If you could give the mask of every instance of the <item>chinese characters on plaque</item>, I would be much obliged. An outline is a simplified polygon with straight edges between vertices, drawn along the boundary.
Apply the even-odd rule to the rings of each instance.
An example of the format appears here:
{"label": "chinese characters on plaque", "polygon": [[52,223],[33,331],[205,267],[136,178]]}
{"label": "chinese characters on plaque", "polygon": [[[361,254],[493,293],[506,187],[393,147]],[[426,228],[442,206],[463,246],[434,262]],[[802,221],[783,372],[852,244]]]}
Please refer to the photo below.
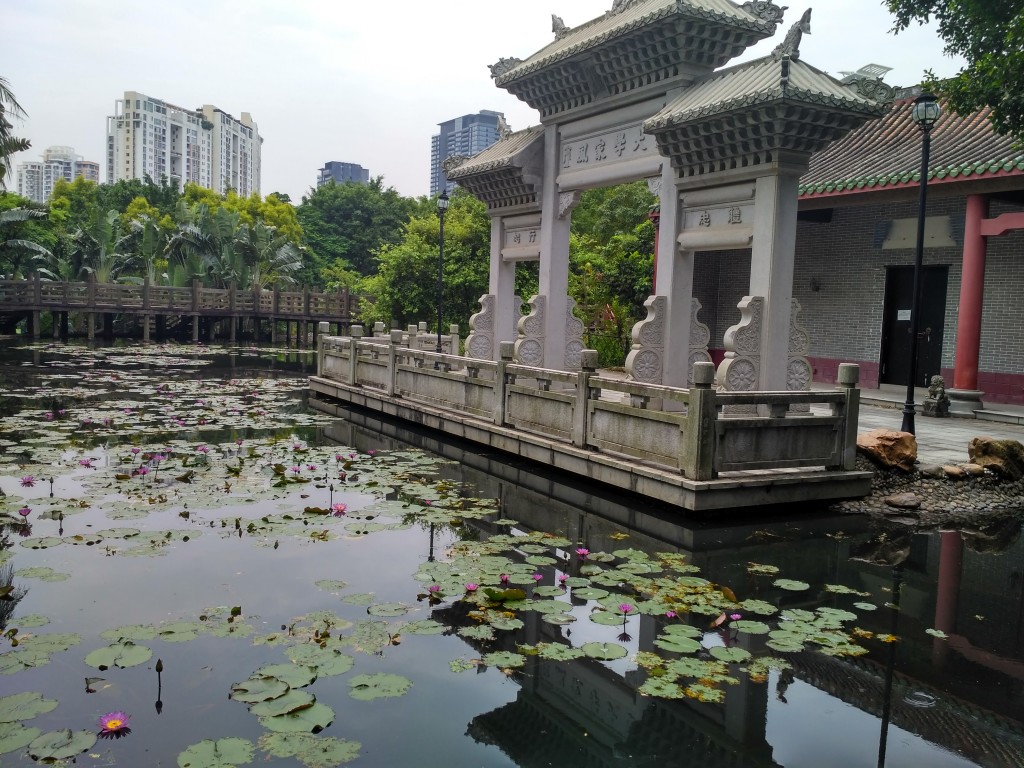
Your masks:
{"label": "chinese characters on plaque", "polygon": [[702,209],[692,209],[687,211],[685,215],[685,223],[687,228],[697,227],[710,228],[723,225],[739,225],[744,223],[745,215],[745,206],[730,206],[729,207]]}
{"label": "chinese characters on plaque", "polygon": [[530,228],[510,230],[506,230],[505,247],[524,247],[537,244],[539,240],[539,227],[535,228]]}
{"label": "chinese characters on plaque", "polygon": [[592,137],[562,143],[561,165],[562,171],[580,167],[589,167],[629,159],[651,151],[654,147],[654,139],[643,132],[639,124]]}

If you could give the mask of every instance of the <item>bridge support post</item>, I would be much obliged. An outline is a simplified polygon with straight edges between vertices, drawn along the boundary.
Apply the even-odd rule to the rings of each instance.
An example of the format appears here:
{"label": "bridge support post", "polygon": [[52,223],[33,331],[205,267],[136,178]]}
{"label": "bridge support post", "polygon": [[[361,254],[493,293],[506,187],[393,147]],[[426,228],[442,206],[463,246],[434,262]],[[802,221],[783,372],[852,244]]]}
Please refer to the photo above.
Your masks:
{"label": "bridge support post", "polygon": [[95,314],[91,312],[86,313],[87,339],[90,343],[95,340]]}
{"label": "bridge support post", "polygon": [[52,337],[55,342],[59,339],[60,323],[60,312],[55,310],[56,311],[51,312],[52,332]]}
{"label": "bridge support post", "polygon": [[150,341],[150,317],[147,313],[141,316],[142,320],[143,342],[148,344]]}
{"label": "bridge support post", "polygon": [[199,324],[200,316],[196,314],[191,315],[191,329],[192,343],[199,343]]}

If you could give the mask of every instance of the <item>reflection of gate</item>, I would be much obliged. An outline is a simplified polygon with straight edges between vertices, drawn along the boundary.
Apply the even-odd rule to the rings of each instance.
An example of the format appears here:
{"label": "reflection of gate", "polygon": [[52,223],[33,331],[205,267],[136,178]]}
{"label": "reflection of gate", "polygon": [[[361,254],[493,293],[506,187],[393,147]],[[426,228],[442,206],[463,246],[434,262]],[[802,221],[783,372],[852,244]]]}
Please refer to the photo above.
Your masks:
{"label": "reflection of gate", "polygon": [[[907,384],[910,373],[910,348],[911,308],[913,304],[913,267],[890,267],[887,271],[883,322],[880,382],[887,384]],[[917,368],[915,386],[926,387],[931,377],[941,373],[941,361],[948,276],[948,266],[923,266],[921,273],[920,316],[918,328]]]}

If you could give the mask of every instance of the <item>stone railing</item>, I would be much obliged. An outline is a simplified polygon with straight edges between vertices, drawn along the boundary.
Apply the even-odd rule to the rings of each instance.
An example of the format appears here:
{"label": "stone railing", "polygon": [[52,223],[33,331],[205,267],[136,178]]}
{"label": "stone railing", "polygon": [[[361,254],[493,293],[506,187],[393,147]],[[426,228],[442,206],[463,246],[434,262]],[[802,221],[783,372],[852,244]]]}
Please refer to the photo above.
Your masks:
{"label": "stone railing", "polygon": [[[597,351],[584,350],[580,372],[553,371],[513,363],[513,343],[500,344],[501,361],[496,362],[409,348],[401,331],[392,331],[390,339],[319,336],[318,377],[418,407],[473,418],[502,429],[513,429],[577,448],[633,457],[696,480],[713,480],[720,472],[821,466],[829,470],[854,470],[859,402],[858,365],[841,365],[839,389],[804,392],[715,392],[715,368],[711,362],[698,362],[693,368],[693,387],[686,389],[646,384],[597,375]],[[816,405],[818,413],[794,413],[798,405]],[[742,417],[725,414],[736,406],[747,406]]]}

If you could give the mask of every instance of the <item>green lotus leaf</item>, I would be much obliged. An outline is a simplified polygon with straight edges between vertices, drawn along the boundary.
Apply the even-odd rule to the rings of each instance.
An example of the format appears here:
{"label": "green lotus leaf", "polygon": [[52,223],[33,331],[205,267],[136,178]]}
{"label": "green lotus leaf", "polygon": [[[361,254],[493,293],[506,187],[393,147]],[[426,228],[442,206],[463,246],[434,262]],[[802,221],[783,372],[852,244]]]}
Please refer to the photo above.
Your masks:
{"label": "green lotus leaf", "polygon": [[276,664],[261,667],[254,673],[253,677],[261,678],[272,677],[282,681],[292,688],[301,688],[312,684],[317,678],[317,671],[313,667],[296,664]]}
{"label": "green lotus leaf", "polygon": [[374,593],[358,593],[347,595],[342,597],[342,602],[350,605],[361,606],[369,606],[373,603],[375,595]]}
{"label": "green lotus leaf", "polygon": [[40,537],[36,538],[29,538],[20,542],[21,546],[31,549],[45,549],[58,546],[64,542],[64,539],[57,537]]}
{"label": "green lotus leaf", "polygon": [[383,603],[370,606],[368,609],[368,613],[375,616],[384,617],[395,617],[403,615],[407,613],[409,609],[406,605],[399,603]]}
{"label": "green lotus leaf", "polygon": [[789,591],[804,591],[809,589],[810,585],[807,583],[802,581],[787,579],[778,579],[773,582],[773,586]]}
{"label": "green lotus leaf", "polygon": [[0,674],[9,675],[29,669],[42,666],[50,662],[50,654],[43,652],[22,649],[24,650],[10,651],[0,654]]}
{"label": "green lotus leaf", "polygon": [[516,547],[520,550],[528,554],[543,554],[549,552],[550,547],[540,544],[527,543]]}
{"label": "green lotus leaf", "polygon": [[747,666],[746,670],[751,677],[755,679],[765,679],[771,670],[783,670],[792,669],[792,665],[786,660],[774,657],[757,657]]}
{"label": "green lotus leaf", "polygon": [[53,762],[73,758],[91,748],[97,742],[97,734],[87,731],[73,731],[69,729],[46,732],[32,740],[28,746],[28,753],[32,759],[44,762]]}
{"label": "green lotus leaf", "polygon": [[729,627],[737,632],[756,635],[767,634],[769,631],[769,626],[763,622],[750,620],[737,620],[730,622]]}
{"label": "green lotus leaf", "polygon": [[779,572],[779,568],[773,565],[761,564],[751,562],[748,565],[747,571],[752,574],[763,575],[777,575]]}
{"label": "green lotus leaf", "polygon": [[0,697],[0,723],[11,723],[22,720],[27,720],[55,709],[58,705],[57,700],[45,699],[40,693],[26,692],[3,697]]}
{"label": "green lotus leaf", "polygon": [[26,568],[16,571],[14,575],[24,578],[30,578],[48,582],[59,582],[69,580],[70,574],[56,571],[48,567],[33,567],[31,568]]}
{"label": "green lotus leaf", "polygon": [[716,659],[728,663],[742,662],[751,658],[750,652],[742,648],[734,647],[730,647],[714,646],[709,649],[710,655]]}
{"label": "green lotus leaf", "polygon": [[537,566],[547,566],[556,564],[559,561],[555,558],[547,555],[532,555],[525,558],[525,562]]}
{"label": "green lotus leaf", "polygon": [[112,529],[107,529],[96,532],[96,536],[109,539],[125,539],[139,535],[142,530],[135,528],[114,528]]}
{"label": "green lotus leaf", "polygon": [[315,697],[307,691],[290,690],[277,698],[251,704],[249,711],[259,717],[273,717],[292,713],[298,710],[310,707],[315,701]]}
{"label": "green lotus leaf", "polygon": [[596,575],[601,574],[605,571],[600,565],[594,564],[584,564],[578,569],[581,575],[590,577]]}
{"label": "green lotus leaf", "polygon": [[765,601],[754,599],[749,599],[741,602],[739,605],[742,610],[749,613],[766,616],[771,616],[778,612],[778,608],[774,605]]}
{"label": "green lotus leaf", "polygon": [[857,590],[844,585],[830,584],[826,584],[824,587],[827,592],[838,594],[856,595],[862,597],[867,597],[871,594],[868,592]]}
{"label": "green lotus leaf", "polygon": [[139,640],[146,641],[155,639],[158,629],[152,625],[134,624],[136,625],[127,625],[113,629],[107,630],[101,633],[101,637],[105,639],[115,641],[128,640],[137,641]]}
{"label": "green lotus leaf", "polygon": [[555,597],[563,595],[565,591],[562,587],[547,585],[534,587],[533,593],[535,596],[542,597]]}
{"label": "green lotus leaf", "polygon": [[288,648],[286,653],[293,663],[316,669],[317,675],[323,677],[339,675],[349,671],[354,663],[354,658],[331,648],[322,648],[315,644],[308,643]]}
{"label": "green lotus leaf", "polygon": [[767,641],[766,645],[776,651],[784,653],[795,653],[803,650],[803,644],[800,640],[794,639],[778,639],[772,638]]}
{"label": "green lotus leaf", "polygon": [[444,624],[431,619],[426,619],[408,623],[402,626],[402,632],[417,635],[435,635],[444,633],[447,628]]}
{"label": "green lotus leaf", "polygon": [[693,576],[682,576],[674,578],[674,583],[680,586],[695,588],[712,586],[710,581],[701,577]]}
{"label": "green lotus leaf", "polygon": [[23,726],[20,722],[0,722],[0,754],[18,751],[29,745],[42,732],[39,728]]}
{"label": "green lotus leaf", "polygon": [[605,563],[614,561],[615,557],[611,554],[603,552],[590,552],[587,556],[587,561],[595,563]]}
{"label": "green lotus leaf", "polygon": [[725,698],[724,692],[719,689],[704,685],[698,684],[694,684],[687,687],[685,692],[687,696],[694,698],[701,702],[710,703],[720,703],[724,702]]}
{"label": "green lotus leaf", "polygon": [[712,679],[721,678],[727,674],[729,668],[720,661],[701,659],[694,657],[685,657],[669,661],[666,665],[666,672],[675,677],[702,679]]}
{"label": "green lotus leaf", "polygon": [[591,642],[583,645],[581,649],[585,655],[591,658],[602,660],[613,660],[625,657],[628,653],[626,649],[620,645],[605,643]]}
{"label": "green lotus leaf", "polygon": [[574,588],[579,588],[588,587],[591,583],[589,578],[574,576],[566,579],[564,583],[567,587]]}
{"label": "green lotus leaf", "polygon": [[310,706],[298,709],[287,714],[259,718],[260,724],[268,730],[278,733],[318,733],[328,726],[334,721],[335,713],[331,708],[319,702],[315,702]]}
{"label": "green lotus leaf", "polygon": [[38,628],[50,624],[50,619],[40,614],[32,614],[32,615],[21,617],[16,620],[17,628],[24,629]]}
{"label": "green lotus leaf", "polygon": [[663,630],[663,634],[667,636],[674,637],[679,636],[689,638],[701,638],[704,632],[699,628],[691,625],[681,624],[673,624],[669,625]]}
{"label": "green lotus leaf", "polygon": [[609,596],[610,593],[606,590],[592,587],[586,587],[578,589],[572,589],[572,597],[583,600],[597,600]]}
{"label": "green lotus leaf", "polygon": [[400,696],[405,694],[412,685],[412,681],[402,676],[388,673],[376,673],[356,676],[349,681],[349,695],[358,700],[367,701],[379,698]]}
{"label": "green lotus leaf", "polygon": [[680,699],[685,698],[684,689],[674,682],[663,678],[651,677],[641,686],[637,690],[642,695],[666,699]]}
{"label": "green lotus leaf", "polygon": [[93,651],[86,656],[85,663],[102,671],[111,667],[126,668],[136,666],[149,660],[152,655],[152,650],[145,646],[137,645],[131,641],[123,641]]}
{"label": "green lotus leaf", "polygon": [[468,671],[477,668],[478,662],[474,660],[469,660],[462,658],[456,659],[449,662],[449,666],[452,672],[457,673]]}
{"label": "green lotus leaf", "polygon": [[618,626],[623,624],[624,616],[620,613],[613,613],[609,611],[594,611],[589,616],[591,622],[601,625],[608,626]]}
{"label": "green lotus leaf", "polygon": [[877,606],[871,603],[863,602],[858,602],[853,604],[853,608],[854,607],[860,610],[867,611],[872,611],[877,610]]}
{"label": "green lotus leaf", "polygon": [[483,658],[483,663],[489,666],[500,668],[516,668],[525,665],[526,657],[519,653],[502,651],[486,654]]}
{"label": "green lotus leaf", "polygon": [[348,584],[347,582],[340,580],[320,580],[314,583],[315,585],[322,590],[330,592],[340,592],[347,588]]}
{"label": "green lotus leaf", "polygon": [[157,638],[167,642],[186,642],[194,639],[204,632],[205,626],[199,622],[175,622],[157,627]]}
{"label": "green lotus leaf", "polygon": [[783,615],[784,620],[791,621],[799,621],[810,622],[815,619],[815,614],[807,610],[795,608],[786,608]]}
{"label": "green lotus leaf", "polygon": [[549,613],[542,616],[542,620],[547,623],[559,626],[570,624],[576,621],[576,617],[570,614],[564,613]]}
{"label": "green lotus leaf", "polygon": [[368,653],[374,653],[391,645],[393,638],[389,625],[383,621],[364,621],[357,624],[353,632],[341,639],[344,645],[351,646],[360,651]]}
{"label": "green lotus leaf", "polygon": [[289,688],[287,683],[275,677],[269,676],[265,677],[251,677],[246,680],[232,685],[230,698],[239,701],[252,704],[277,698],[288,692]]}
{"label": "green lotus leaf", "polygon": [[631,548],[629,549],[622,549],[613,551],[612,555],[617,558],[632,562],[643,562],[647,563],[651,562],[651,558],[649,554],[641,550]]}
{"label": "green lotus leaf", "polygon": [[840,622],[852,621],[858,618],[856,614],[849,611],[827,607],[821,607],[817,609],[818,615],[829,620]]}
{"label": "green lotus leaf", "polygon": [[664,635],[654,641],[654,645],[664,650],[677,653],[685,653],[683,654],[695,653],[700,650],[702,646],[699,640],[693,638],[675,635]]}
{"label": "green lotus leaf", "polygon": [[478,625],[460,628],[456,633],[460,636],[469,639],[488,641],[494,640],[496,636],[492,627],[488,625]]}
{"label": "green lotus leaf", "polygon": [[254,756],[254,746],[251,741],[239,738],[225,738],[214,741],[210,740],[204,740],[189,747],[178,755],[177,762],[179,768],[230,768],[251,763]]}
{"label": "green lotus leaf", "polygon": [[277,733],[263,735],[258,742],[258,747],[272,756],[282,758],[294,757],[307,768],[332,768],[355,760],[359,755],[361,744],[351,740],[328,738],[321,738],[307,734],[295,733]]}
{"label": "green lotus leaf", "polygon": [[558,661],[568,661],[580,658],[586,654],[580,649],[572,646],[559,643],[546,643],[538,646],[538,655],[543,658]]}

